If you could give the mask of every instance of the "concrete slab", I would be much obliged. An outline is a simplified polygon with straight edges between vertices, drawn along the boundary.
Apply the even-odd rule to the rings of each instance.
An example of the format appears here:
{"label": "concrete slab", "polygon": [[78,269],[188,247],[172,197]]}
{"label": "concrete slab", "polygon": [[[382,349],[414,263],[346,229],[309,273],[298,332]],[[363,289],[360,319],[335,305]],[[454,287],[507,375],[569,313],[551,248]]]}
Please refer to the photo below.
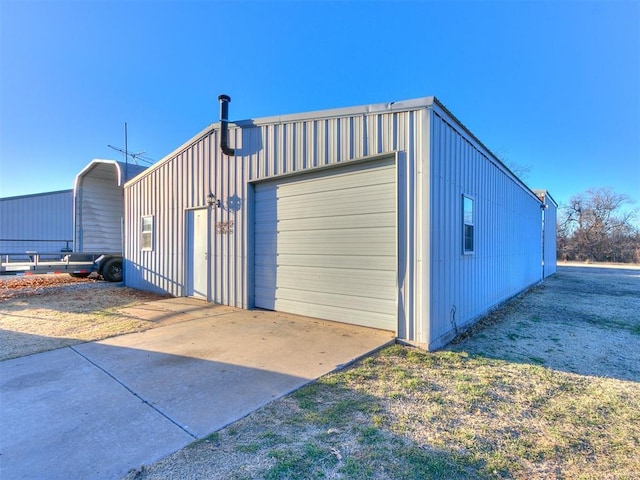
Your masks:
{"label": "concrete slab", "polygon": [[194,436],[200,438],[240,418],[271,401],[390,341],[392,333],[270,312],[235,310],[223,314],[171,325],[161,328],[74,347],[78,352],[108,372]]}
{"label": "concrete slab", "polygon": [[122,315],[127,315],[133,318],[141,319],[163,325],[178,323],[185,321],[228,313],[238,310],[231,307],[220,305],[214,305],[202,300],[190,298],[178,297],[154,301],[145,303],[131,307],[120,309],[119,313]]}
{"label": "concrete slab", "polygon": [[119,478],[128,471],[127,466],[137,464],[141,458],[161,458],[190,442],[193,438],[132,394],[106,374],[68,347],[36,355],[0,362],[0,424],[0,476],[3,480],[20,479]]}
{"label": "concrete slab", "polygon": [[[146,331],[22,358],[0,362],[0,423],[0,476],[3,480],[37,478],[120,478],[129,470],[154,461],[242,417],[263,405],[393,340],[393,333],[272,312],[249,311],[217,306],[196,300],[182,298],[154,302],[133,315],[143,315],[169,325]],[[176,324],[170,312],[182,319]]]}

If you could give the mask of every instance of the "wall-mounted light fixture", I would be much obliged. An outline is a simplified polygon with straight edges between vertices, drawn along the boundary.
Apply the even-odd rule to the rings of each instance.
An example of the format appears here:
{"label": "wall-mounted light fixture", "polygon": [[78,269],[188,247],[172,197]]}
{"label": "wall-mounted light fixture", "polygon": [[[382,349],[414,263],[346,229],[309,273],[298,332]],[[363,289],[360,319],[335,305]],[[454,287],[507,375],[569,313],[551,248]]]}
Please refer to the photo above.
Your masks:
{"label": "wall-mounted light fixture", "polygon": [[219,199],[216,199],[215,195],[211,192],[210,192],[207,197],[207,204],[210,206],[214,206],[220,209],[221,203]]}

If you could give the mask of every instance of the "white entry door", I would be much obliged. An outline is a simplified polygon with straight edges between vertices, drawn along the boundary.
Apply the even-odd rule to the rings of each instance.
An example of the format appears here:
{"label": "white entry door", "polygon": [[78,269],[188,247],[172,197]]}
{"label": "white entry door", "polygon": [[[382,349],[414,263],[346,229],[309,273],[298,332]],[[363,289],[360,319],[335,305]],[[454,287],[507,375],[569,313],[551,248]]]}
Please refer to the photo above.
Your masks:
{"label": "white entry door", "polygon": [[208,209],[190,210],[187,215],[188,243],[187,270],[187,277],[189,280],[187,288],[187,295],[201,298],[208,299],[208,272],[209,268],[208,239]]}

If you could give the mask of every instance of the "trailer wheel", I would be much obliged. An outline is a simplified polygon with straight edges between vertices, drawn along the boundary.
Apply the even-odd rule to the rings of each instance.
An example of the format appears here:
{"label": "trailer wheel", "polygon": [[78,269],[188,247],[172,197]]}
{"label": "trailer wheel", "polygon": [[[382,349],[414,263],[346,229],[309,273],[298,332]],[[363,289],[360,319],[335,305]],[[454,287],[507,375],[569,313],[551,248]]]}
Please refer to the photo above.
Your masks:
{"label": "trailer wheel", "polygon": [[123,279],[122,264],[122,260],[114,258],[107,261],[104,266],[102,270],[102,275],[105,280],[111,282],[121,282]]}

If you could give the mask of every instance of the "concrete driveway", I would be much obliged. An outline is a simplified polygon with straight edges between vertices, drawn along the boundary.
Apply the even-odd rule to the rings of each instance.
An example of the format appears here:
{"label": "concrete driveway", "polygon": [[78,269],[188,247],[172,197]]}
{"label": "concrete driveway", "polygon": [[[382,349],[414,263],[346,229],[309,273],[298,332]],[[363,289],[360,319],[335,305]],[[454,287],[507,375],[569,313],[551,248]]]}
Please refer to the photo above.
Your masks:
{"label": "concrete driveway", "polygon": [[146,318],[168,318],[171,324],[147,331],[0,362],[0,475],[1,479],[119,479],[133,468],[149,464],[222,427],[239,419],[260,407],[329,372],[393,341],[393,333],[272,312],[238,310],[191,299],[177,298],[154,302],[128,310],[131,315]]}

